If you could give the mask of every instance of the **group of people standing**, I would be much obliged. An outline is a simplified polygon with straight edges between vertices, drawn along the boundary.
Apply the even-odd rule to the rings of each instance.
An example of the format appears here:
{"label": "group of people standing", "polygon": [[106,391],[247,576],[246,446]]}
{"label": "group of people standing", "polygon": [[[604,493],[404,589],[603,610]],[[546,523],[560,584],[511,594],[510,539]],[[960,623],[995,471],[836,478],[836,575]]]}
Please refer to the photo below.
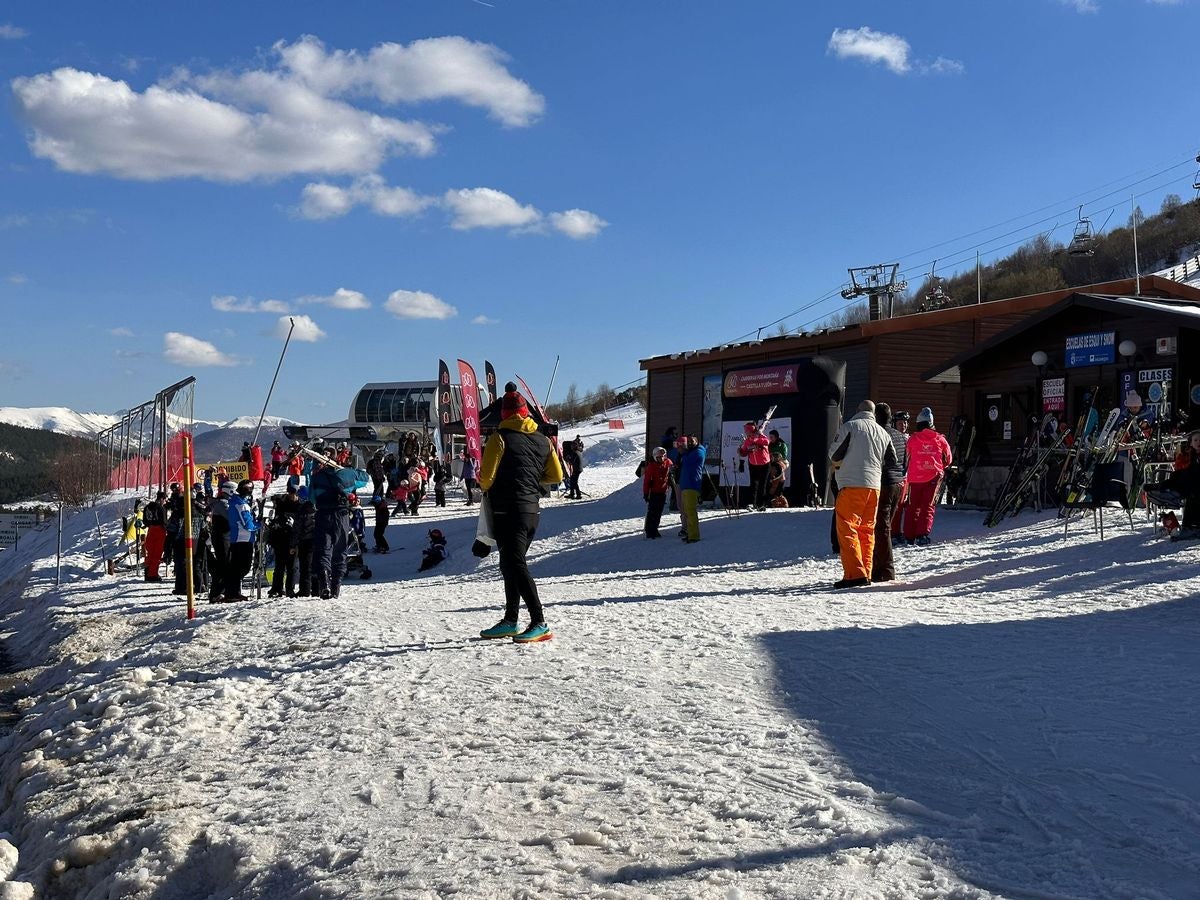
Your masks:
{"label": "group of people standing", "polygon": [[840,426],[829,449],[837,491],[833,524],[834,550],[840,554],[844,577],[834,584],[835,588],[856,587],[895,579],[893,543],[929,545],[939,486],[954,457],[946,439],[933,428],[933,411],[927,406],[918,414],[915,432],[907,434],[907,413],[893,414],[889,405],[866,400],[859,404],[857,414]]}

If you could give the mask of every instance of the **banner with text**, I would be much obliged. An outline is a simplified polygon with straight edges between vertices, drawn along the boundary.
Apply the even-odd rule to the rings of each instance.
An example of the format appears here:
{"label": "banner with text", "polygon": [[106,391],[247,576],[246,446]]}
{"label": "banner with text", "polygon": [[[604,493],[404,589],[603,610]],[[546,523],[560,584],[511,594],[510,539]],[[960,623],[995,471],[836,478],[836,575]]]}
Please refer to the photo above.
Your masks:
{"label": "banner with text", "polygon": [[466,451],[478,461],[482,456],[480,420],[478,403],[479,397],[477,381],[472,366],[460,358],[458,362],[462,400],[462,419],[466,437]]}
{"label": "banner with text", "polygon": [[794,393],[798,392],[797,366],[793,364],[740,370],[729,372],[725,375],[723,394],[727,398]]}

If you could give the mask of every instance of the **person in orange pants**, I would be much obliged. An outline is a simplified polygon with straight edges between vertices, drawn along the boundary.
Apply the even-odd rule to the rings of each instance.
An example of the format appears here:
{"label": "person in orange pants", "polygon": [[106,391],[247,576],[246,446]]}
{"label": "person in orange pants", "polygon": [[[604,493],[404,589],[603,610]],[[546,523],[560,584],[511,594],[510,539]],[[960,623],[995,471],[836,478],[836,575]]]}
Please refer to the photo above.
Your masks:
{"label": "person in orange pants", "polygon": [[875,419],[875,404],[868,399],[859,404],[857,414],[840,426],[829,449],[830,458],[836,467],[839,490],[835,507],[836,526],[844,577],[834,584],[835,589],[870,585],[879,494],[884,465],[895,465],[895,453],[890,435]]}
{"label": "person in orange pants", "polygon": [[162,580],[159,572],[166,536],[165,526],[166,522],[165,492],[158,491],[155,500],[147,504],[143,512],[143,521],[147,529],[145,540],[145,580],[149,582],[158,582]]}

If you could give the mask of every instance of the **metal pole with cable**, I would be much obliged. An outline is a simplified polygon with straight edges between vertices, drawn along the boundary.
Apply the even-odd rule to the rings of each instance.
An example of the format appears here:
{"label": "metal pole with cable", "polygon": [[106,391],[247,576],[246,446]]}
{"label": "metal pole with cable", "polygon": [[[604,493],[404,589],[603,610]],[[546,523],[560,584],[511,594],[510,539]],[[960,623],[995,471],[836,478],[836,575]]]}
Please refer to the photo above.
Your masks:
{"label": "metal pole with cable", "polygon": [[262,423],[265,417],[269,402],[290,341],[290,338],[295,327],[295,323],[294,318],[289,318],[290,325],[280,357],[253,437],[251,442],[251,446],[256,446]]}

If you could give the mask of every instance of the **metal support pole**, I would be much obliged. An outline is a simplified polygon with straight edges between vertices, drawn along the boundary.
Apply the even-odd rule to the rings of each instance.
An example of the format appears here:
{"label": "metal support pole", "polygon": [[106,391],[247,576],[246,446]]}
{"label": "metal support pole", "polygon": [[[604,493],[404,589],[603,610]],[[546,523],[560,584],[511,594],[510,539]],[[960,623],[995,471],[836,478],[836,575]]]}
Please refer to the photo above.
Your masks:
{"label": "metal support pole", "polygon": [[1138,256],[1137,231],[1137,216],[1136,195],[1131,194],[1131,200],[1132,210],[1131,214],[1133,234],[1133,245],[1135,269],[1135,296],[1140,296],[1140,266]]}
{"label": "metal support pole", "polygon": [[550,399],[560,361],[560,356],[556,354],[556,359],[552,374],[543,404],[543,408],[548,409],[551,401]]}
{"label": "metal support pole", "polygon": [[57,542],[56,565],[56,587],[61,586],[61,568],[62,546],[63,522],[63,504],[60,498],[58,516]]}
{"label": "metal support pole", "polygon": [[266,413],[273,390],[286,353],[295,324],[294,318],[289,318],[290,326],[269,390],[253,437],[251,443],[252,446],[256,446],[263,419],[265,418]]}

